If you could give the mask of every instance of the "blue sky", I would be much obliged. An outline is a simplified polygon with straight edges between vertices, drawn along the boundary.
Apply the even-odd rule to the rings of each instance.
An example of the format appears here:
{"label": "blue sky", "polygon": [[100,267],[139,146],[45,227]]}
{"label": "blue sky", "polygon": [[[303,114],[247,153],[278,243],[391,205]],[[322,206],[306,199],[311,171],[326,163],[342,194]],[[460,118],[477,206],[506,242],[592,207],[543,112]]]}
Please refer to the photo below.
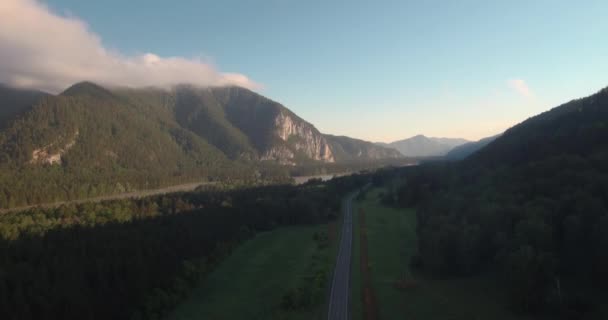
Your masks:
{"label": "blue sky", "polygon": [[390,141],[418,134],[476,139],[497,133],[514,124],[566,101],[591,94],[608,84],[608,18],[608,1],[331,1],[261,0],[167,1],[112,0],[98,1],[66,0],[45,0],[50,10],[59,15],[81,19],[101,40],[103,46],[125,55],[136,55],[151,52],[163,57],[199,58],[210,62],[224,72],[239,73],[264,86],[256,91],[282,103],[326,133],[342,134],[374,141]]}

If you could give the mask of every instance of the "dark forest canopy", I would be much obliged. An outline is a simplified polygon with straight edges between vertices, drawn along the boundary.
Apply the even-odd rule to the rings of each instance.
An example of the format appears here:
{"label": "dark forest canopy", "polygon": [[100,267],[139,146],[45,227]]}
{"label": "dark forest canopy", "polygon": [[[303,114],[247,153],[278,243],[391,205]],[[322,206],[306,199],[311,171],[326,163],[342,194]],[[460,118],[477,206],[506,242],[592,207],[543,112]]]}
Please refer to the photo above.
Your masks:
{"label": "dark forest canopy", "polygon": [[356,175],[332,180],[325,183],[313,182],[300,186],[285,185],[250,188],[227,191],[205,191],[153,197],[137,200],[124,200],[68,205],[52,209],[35,209],[0,216],[0,309],[5,319],[155,319],[165,314],[188,294],[189,290],[236,246],[256,233],[287,225],[325,223],[336,218],[343,195],[370,181],[367,176]]}

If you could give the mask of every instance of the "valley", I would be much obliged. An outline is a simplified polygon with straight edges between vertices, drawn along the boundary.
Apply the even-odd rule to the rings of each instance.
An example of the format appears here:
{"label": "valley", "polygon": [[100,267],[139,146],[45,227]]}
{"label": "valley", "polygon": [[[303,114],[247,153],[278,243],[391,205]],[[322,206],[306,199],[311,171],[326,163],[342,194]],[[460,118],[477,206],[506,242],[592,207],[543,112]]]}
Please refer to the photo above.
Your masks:
{"label": "valley", "polygon": [[[228,126],[234,133],[236,149],[221,149],[213,139],[173,124],[189,142],[206,146],[211,153],[190,154],[196,149],[182,149],[185,158],[174,158],[179,165],[217,153],[219,171],[200,171],[214,174],[197,178],[196,170],[212,168],[192,163],[193,175],[160,179],[173,165],[159,148],[144,166],[121,159],[118,143],[104,145],[113,149],[110,161],[90,157],[86,139],[96,136],[86,127],[76,126],[63,108],[45,110],[48,100],[3,131],[0,143],[7,148],[24,137],[18,132],[49,111],[60,126],[47,122],[49,138],[40,144],[30,144],[33,155],[60,153],[60,161],[26,161],[20,165],[5,161],[1,178],[24,177],[15,183],[2,185],[6,203],[15,205],[0,214],[0,267],[13,276],[0,281],[0,292],[6,293],[18,287],[21,292],[1,301],[3,309],[21,319],[48,313],[61,317],[85,316],[92,307],[102,317],[187,319],[205,317],[296,319],[402,319],[466,319],[478,317],[497,319],[543,319],[561,313],[584,319],[601,319],[606,311],[591,279],[604,280],[605,249],[604,159],[604,127],[598,120],[606,118],[606,89],[590,97],[574,101],[527,120],[498,136],[456,146],[442,158],[409,158],[395,155],[397,151],[344,137],[325,138],[286,110],[278,119],[287,126],[269,127],[279,142],[274,146],[248,142],[247,122]],[[111,105],[123,100],[118,93],[85,82],[66,91],[66,96],[82,99],[119,99],[103,107],[122,113]],[[131,172],[144,178],[141,191],[128,175],[116,175],[115,188],[70,195],[69,191],[99,188],[86,172],[107,183],[112,172]],[[269,106],[279,107],[247,91],[217,91],[211,96],[220,101],[243,95]],[[98,296],[111,292],[125,292],[116,297],[115,308],[103,308]],[[27,188],[26,206],[18,206],[11,195],[21,188]],[[43,192],[36,185],[63,191],[69,200]],[[141,126],[142,134],[171,118],[152,118],[151,127]],[[163,138],[163,128],[156,138],[182,148],[184,141]],[[72,167],[84,160],[97,162],[96,167]],[[365,160],[344,160],[347,154],[365,155]],[[293,158],[283,150],[298,151],[304,152]],[[210,94],[189,92],[189,99]],[[54,283],[33,287],[27,284],[34,279],[39,284]],[[144,99],[132,92],[122,97]],[[70,107],[90,113],[75,102]],[[109,126],[110,132],[131,129]],[[151,91],[167,100],[167,92]],[[31,273],[19,273],[24,263]],[[184,124],[199,116],[185,116]],[[73,308],[61,309],[66,300]],[[573,258],[586,262],[573,265]],[[187,180],[200,182],[170,184]]]}
{"label": "valley", "polygon": [[608,320],[608,41],[608,1],[322,1],[154,1],[0,0],[0,320],[240,320]]}
{"label": "valley", "polygon": [[[460,140],[443,157],[407,158],[392,149],[345,137],[325,136],[283,107],[254,93],[230,88],[211,90],[180,88],[175,91],[112,91],[84,82],[55,97],[47,96],[0,133],[0,143],[7,152],[0,170],[5,208],[0,217],[0,269],[7,270],[0,282],[0,308],[24,320],[50,314],[59,318],[86,317],[92,309],[100,318],[154,318],[187,319],[202,317],[296,319],[446,319],[547,319],[561,314],[580,319],[602,319],[606,314],[602,292],[593,286],[605,280],[605,177],[605,127],[607,91],[567,103],[527,120],[500,135],[468,144]],[[191,121],[209,121],[212,112],[225,134],[212,136]],[[258,124],[244,120],[269,112],[267,135],[253,136]],[[100,116],[107,117],[107,137],[88,120]],[[240,119],[228,113],[231,108],[244,108],[253,115]],[[104,114],[80,103],[105,101],[98,106],[112,111]],[[120,126],[122,117],[131,116],[138,126]],[[155,110],[154,116],[138,118],[133,111]],[[139,141],[151,149],[131,150],[131,142]],[[111,309],[99,297],[115,294]],[[171,101],[186,98],[185,106]],[[26,128],[38,133],[25,136]],[[147,156],[147,161],[129,161]],[[173,114],[176,105],[181,115]]]}

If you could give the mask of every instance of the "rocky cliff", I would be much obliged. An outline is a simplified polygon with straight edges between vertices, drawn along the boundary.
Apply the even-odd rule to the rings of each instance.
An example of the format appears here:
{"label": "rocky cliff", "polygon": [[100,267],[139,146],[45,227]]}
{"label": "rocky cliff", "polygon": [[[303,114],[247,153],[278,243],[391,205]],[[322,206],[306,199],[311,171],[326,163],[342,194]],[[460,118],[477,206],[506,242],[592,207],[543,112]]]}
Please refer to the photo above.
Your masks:
{"label": "rocky cliff", "polygon": [[[357,160],[373,160],[400,157],[401,156],[396,150],[375,145],[366,141],[344,137],[324,135],[312,125],[281,104],[249,90],[236,87],[222,87],[202,89],[189,88],[198,92],[188,94],[191,98],[187,100],[187,109],[191,110],[189,115],[183,115],[179,118],[191,119],[200,118],[207,122],[197,122],[189,126],[193,131],[201,133],[206,139],[220,149],[229,151],[226,146],[237,146],[236,152],[226,152],[230,155],[245,155],[251,150],[255,150],[252,157],[260,160],[275,161],[282,164],[295,165],[312,161],[318,161],[328,163]],[[214,139],[212,133],[224,132],[221,140]],[[226,133],[230,133],[231,140],[226,140]],[[199,128],[214,128],[203,131]]]}
{"label": "rocky cliff", "polygon": [[259,159],[276,161],[280,163],[293,165],[304,162],[311,161],[334,162],[335,158],[329,145],[323,135],[311,124],[301,118],[281,104],[246,89],[234,87],[226,88],[212,88],[211,91],[219,102],[224,106],[223,111],[231,124],[245,134],[257,152]]}
{"label": "rocky cliff", "polygon": [[273,159],[283,163],[294,163],[299,155],[313,160],[327,162],[335,162],[332,150],[323,135],[312,125],[300,119],[295,119],[288,111],[282,110],[275,118],[276,135],[282,140],[283,145],[278,147],[274,147],[266,151],[263,157],[265,159]]}

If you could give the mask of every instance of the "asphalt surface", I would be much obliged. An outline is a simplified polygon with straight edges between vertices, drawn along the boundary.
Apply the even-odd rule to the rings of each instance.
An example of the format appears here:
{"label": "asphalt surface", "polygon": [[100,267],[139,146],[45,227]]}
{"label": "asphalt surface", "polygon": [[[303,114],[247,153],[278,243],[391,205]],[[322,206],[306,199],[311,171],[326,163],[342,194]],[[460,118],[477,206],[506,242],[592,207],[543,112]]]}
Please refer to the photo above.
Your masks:
{"label": "asphalt surface", "polygon": [[337,320],[350,319],[351,314],[349,301],[350,289],[352,245],[353,240],[352,211],[352,202],[357,193],[346,197],[344,208],[344,217],[338,254],[332,280],[330,292],[328,312],[328,320]]}

